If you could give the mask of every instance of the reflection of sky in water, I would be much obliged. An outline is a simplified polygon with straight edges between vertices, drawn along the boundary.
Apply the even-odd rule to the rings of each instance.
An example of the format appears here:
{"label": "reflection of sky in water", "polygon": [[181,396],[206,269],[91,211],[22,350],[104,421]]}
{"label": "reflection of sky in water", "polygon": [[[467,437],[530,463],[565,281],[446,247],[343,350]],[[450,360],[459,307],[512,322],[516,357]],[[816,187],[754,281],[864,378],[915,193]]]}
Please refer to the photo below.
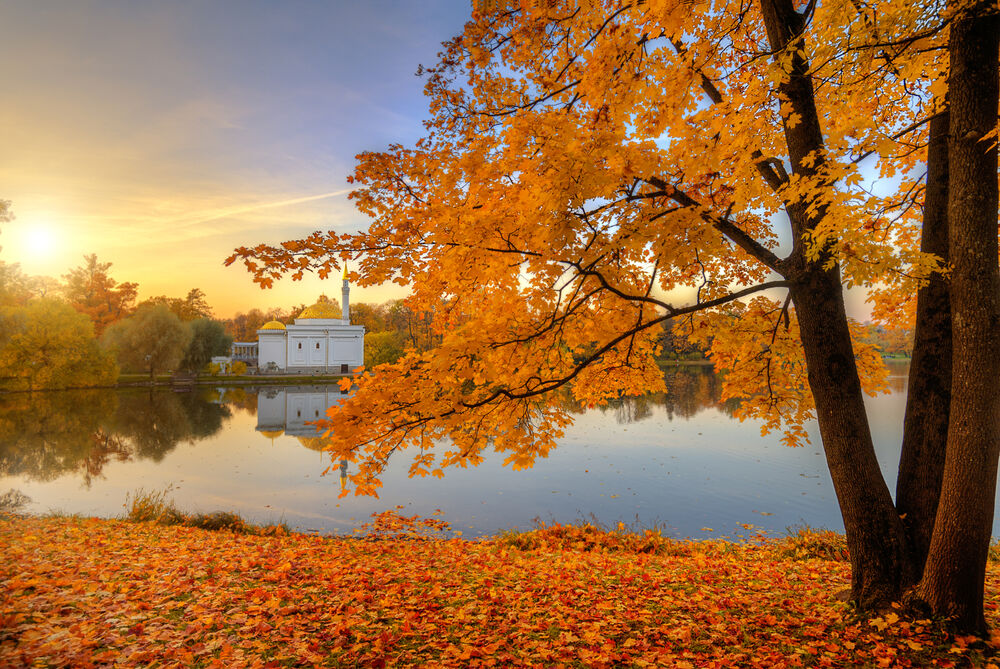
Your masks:
{"label": "reflection of sky in water", "polygon": [[[237,408],[219,432],[203,440],[178,444],[157,462],[147,459],[109,462],[87,488],[79,473],[64,474],[48,483],[15,476],[0,477],[0,492],[15,487],[32,498],[31,511],[57,510],[104,516],[121,515],[126,494],[137,489],[156,490],[173,484],[175,500],[184,511],[234,510],[257,522],[283,520],[298,528],[345,533],[374,513],[405,504],[405,512],[427,516],[441,508],[445,519],[468,536],[491,533],[504,528],[529,527],[534,519],[565,522],[595,518],[605,523],[636,522],[642,526],[661,525],[670,535],[700,537],[746,532],[738,524],[747,522],[774,532],[800,524],[843,528],[815,428],[809,430],[814,445],[796,449],[781,446],[775,436],[761,437],[757,425],[732,419],[718,408],[706,408],[687,420],[663,404],[653,404],[639,422],[618,422],[622,412],[592,410],[578,416],[557,449],[531,469],[517,472],[501,466],[502,454],[486,453],[486,462],[475,468],[446,470],[445,479],[407,477],[408,456],[401,452],[387,470],[380,499],[349,496],[339,500],[339,467],[324,454],[305,448],[295,436],[287,434],[270,438],[257,431],[258,417]],[[877,453],[891,491],[894,487],[905,393],[898,379],[893,394],[868,400]],[[330,464],[330,474],[319,475]]]}

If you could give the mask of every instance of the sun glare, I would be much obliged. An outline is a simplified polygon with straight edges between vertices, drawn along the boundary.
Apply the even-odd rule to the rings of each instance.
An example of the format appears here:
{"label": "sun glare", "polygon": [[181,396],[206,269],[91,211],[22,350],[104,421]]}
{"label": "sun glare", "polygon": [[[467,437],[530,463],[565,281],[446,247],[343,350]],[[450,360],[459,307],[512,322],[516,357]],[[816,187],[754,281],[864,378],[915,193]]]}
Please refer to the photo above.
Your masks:
{"label": "sun glare", "polygon": [[28,229],[25,238],[25,244],[27,251],[33,255],[46,255],[52,251],[54,237],[50,230],[47,226],[39,225],[35,225]]}
{"label": "sun glare", "polygon": [[63,241],[60,237],[62,232],[45,220],[14,221],[21,224],[18,229],[10,229],[10,236],[5,240],[0,236],[0,245],[4,246],[8,255],[13,254],[12,260],[26,264],[25,269],[34,272],[50,271],[49,265],[59,256],[63,246]]}

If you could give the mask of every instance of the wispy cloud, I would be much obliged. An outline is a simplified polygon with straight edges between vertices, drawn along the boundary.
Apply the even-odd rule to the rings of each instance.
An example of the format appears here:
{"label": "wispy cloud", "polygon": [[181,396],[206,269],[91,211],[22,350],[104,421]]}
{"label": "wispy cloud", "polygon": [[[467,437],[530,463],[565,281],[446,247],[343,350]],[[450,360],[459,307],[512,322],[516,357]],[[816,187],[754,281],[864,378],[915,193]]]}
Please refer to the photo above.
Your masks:
{"label": "wispy cloud", "polygon": [[352,189],[342,189],[337,191],[288,199],[205,210],[186,215],[166,222],[181,227],[186,227],[210,221],[223,219],[260,210],[283,207],[340,196],[350,193]]}

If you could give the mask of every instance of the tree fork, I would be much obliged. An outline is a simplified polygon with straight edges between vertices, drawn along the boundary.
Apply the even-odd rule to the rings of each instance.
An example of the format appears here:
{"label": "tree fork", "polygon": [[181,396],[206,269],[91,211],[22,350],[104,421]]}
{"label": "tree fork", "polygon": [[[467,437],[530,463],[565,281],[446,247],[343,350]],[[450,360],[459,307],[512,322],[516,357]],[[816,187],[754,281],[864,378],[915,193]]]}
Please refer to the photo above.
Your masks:
{"label": "tree fork", "polygon": [[996,142],[984,138],[997,127],[997,110],[1000,91],[998,52],[1000,48],[1000,15],[991,2],[978,2],[955,17],[950,34],[949,108],[950,113],[948,223],[951,263],[951,307],[953,350],[950,418],[941,494],[926,566],[917,592],[936,614],[949,616],[958,630],[981,634],[986,631],[983,607],[985,568],[993,520],[1000,435],[1000,278],[997,231],[998,214],[997,153]]}
{"label": "tree fork", "polygon": [[[809,208],[806,202],[792,202],[786,206],[791,224],[794,246],[786,278],[792,281],[791,294],[795,304],[808,371],[808,382],[814,399],[825,455],[841,510],[852,564],[852,598],[862,609],[878,609],[901,597],[904,586],[913,581],[906,550],[905,534],[875,454],[853,350],[838,265],[823,269],[831,255],[825,251],[811,263],[804,259],[802,239],[822,221],[826,207]],[[808,64],[799,45],[804,18],[796,12],[790,0],[761,0],[761,9],[770,44],[776,58],[786,49],[793,49],[790,71],[777,88],[797,118],[796,124],[785,119],[784,132],[793,172],[806,178],[816,178],[822,172],[824,143]]]}

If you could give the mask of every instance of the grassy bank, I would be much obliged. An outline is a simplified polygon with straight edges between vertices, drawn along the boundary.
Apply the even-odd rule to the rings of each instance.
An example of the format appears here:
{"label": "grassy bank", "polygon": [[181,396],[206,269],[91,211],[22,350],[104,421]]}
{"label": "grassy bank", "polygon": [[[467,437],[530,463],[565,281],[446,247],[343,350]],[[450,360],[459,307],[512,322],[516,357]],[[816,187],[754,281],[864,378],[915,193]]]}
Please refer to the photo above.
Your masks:
{"label": "grassy bank", "polygon": [[[651,533],[637,535],[582,527],[552,527],[480,541],[439,538],[445,525],[386,513],[367,528],[366,539],[208,531],[183,525],[72,518],[0,517],[0,666],[155,666],[233,667],[248,666],[640,666],[697,667],[756,666],[986,666],[990,645],[949,636],[930,620],[908,620],[892,610],[875,619],[860,619],[833,595],[850,584],[847,562],[813,557],[815,546],[830,546],[831,536],[801,537],[755,544],[670,542]],[[988,617],[996,626],[999,572],[993,563],[988,576]]]}

